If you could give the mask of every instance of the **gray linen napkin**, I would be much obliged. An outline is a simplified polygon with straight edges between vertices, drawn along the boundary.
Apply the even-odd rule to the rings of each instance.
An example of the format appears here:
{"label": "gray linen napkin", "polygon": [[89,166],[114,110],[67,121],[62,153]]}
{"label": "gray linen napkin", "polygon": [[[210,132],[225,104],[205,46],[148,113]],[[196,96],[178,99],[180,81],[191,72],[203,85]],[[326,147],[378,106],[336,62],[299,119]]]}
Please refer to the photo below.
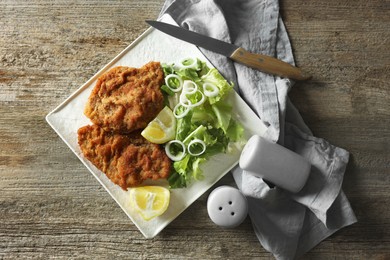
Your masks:
{"label": "gray linen napkin", "polygon": [[[249,214],[256,234],[262,246],[278,259],[293,259],[299,257],[339,229],[356,222],[356,217],[341,187],[345,170],[349,157],[349,152],[332,145],[325,140],[313,136],[287,95],[293,83],[289,80],[262,73],[233,62],[227,58],[204,49],[200,49],[219,71],[230,81],[235,83],[236,90],[247,103],[269,127],[265,138],[281,144],[308,159],[313,164],[309,179],[303,190],[296,194],[292,194],[278,188],[269,187],[263,180],[243,171],[237,166],[232,172],[238,188],[247,196],[249,203]],[[179,25],[193,31],[229,42],[241,46],[250,51],[269,55],[293,64],[294,60],[288,36],[279,12],[279,0],[232,0],[228,1],[218,0],[167,0],[162,9],[160,16],[168,12]]]}

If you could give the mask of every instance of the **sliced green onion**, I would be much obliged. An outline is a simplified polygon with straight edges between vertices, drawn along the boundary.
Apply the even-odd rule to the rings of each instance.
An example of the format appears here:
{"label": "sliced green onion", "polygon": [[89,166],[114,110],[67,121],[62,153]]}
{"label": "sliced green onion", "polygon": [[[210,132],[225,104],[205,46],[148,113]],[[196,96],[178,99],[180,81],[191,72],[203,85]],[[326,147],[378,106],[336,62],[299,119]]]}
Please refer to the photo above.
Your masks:
{"label": "sliced green onion", "polygon": [[[185,107],[183,106],[179,103],[174,107],[173,111],[173,115],[174,113],[175,118],[179,119],[185,117],[188,113],[190,110],[190,108],[189,107]],[[178,114],[179,111],[181,107],[184,108],[184,112],[183,110],[182,112]]]}
{"label": "sliced green onion", "polygon": [[168,157],[173,161],[179,161],[183,159],[186,154],[186,149],[184,143],[178,140],[170,140],[165,146],[165,151]]}
{"label": "sliced green onion", "polygon": [[191,108],[199,106],[204,103],[205,99],[204,95],[201,91],[197,90],[193,95],[199,94],[201,96],[200,100],[194,103],[193,104],[189,98],[188,98],[186,93],[182,92],[182,93],[179,98],[179,102],[183,107],[187,107]]}
{"label": "sliced green onion", "polygon": [[[187,149],[189,154],[193,156],[198,156],[204,153],[206,149],[206,145],[205,142],[199,139],[193,139],[188,145]],[[200,150],[199,148],[200,145]]]}
{"label": "sliced green onion", "polygon": [[212,83],[207,82],[203,84],[203,90],[204,94],[208,97],[214,97],[218,95],[219,93],[219,89],[216,85]]}
{"label": "sliced green onion", "polygon": [[182,93],[189,94],[194,94],[198,89],[198,88],[197,84],[193,81],[189,80],[185,80],[183,84],[183,86]]}
{"label": "sliced green onion", "polygon": [[196,69],[197,67],[198,62],[197,59],[193,58],[186,58],[182,60],[178,63],[180,64],[176,64],[181,68],[185,68],[183,69],[189,68]]}
{"label": "sliced green onion", "polygon": [[166,77],[165,78],[165,83],[168,88],[172,91],[174,92],[178,92],[181,91],[183,84],[183,80],[178,75],[174,74],[171,74]]}

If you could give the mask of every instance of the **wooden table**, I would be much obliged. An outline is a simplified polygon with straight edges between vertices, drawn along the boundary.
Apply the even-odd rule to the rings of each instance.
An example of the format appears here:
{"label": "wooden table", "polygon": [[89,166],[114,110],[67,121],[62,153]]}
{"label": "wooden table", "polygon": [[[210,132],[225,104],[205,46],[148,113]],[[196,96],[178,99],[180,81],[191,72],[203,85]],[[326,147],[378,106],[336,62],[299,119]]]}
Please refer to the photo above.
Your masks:
{"label": "wooden table", "polygon": [[[273,259],[272,255],[262,248],[253,232],[249,218],[237,229],[225,230],[213,225],[207,215],[206,206],[207,194],[201,197],[154,239],[146,240],[124,213],[45,121],[45,115],[60,103],[138,36],[148,27],[144,19],[156,19],[164,0],[136,1],[84,1],[2,0],[0,4],[0,258],[124,258],[147,259],[157,258],[204,259],[214,258]],[[313,73],[313,80],[296,84],[290,96],[314,134],[350,151],[351,157],[345,176],[343,188],[357,216],[359,222],[337,232],[305,255],[303,259],[390,259],[390,209],[389,205],[390,157],[390,51],[390,2],[381,0],[331,1],[281,0],[281,11],[292,42],[297,64]],[[217,184],[233,182],[229,175]]]}

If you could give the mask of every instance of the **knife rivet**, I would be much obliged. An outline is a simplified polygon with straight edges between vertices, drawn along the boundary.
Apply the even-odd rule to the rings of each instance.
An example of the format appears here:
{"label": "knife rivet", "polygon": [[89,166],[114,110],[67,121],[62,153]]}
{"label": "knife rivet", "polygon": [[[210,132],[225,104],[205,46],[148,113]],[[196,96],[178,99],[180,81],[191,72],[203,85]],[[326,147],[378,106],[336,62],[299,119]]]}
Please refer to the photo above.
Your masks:
{"label": "knife rivet", "polygon": [[264,62],[264,59],[260,58],[257,60],[260,62]]}
{"label": "knife rivet", "polygon": [[240,55],[244,55],[244,52],[243,51],[239,51],[239,53]]}

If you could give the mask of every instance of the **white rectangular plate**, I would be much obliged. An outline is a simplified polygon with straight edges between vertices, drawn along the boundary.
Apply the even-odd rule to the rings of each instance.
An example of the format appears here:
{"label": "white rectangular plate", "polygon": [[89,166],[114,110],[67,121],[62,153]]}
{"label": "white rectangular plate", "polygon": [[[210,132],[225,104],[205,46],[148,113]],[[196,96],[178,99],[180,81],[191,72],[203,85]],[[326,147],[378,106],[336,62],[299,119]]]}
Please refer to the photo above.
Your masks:
{"label": "white rectangular plate", "polygon": [[[210,67],[211,65],[196,46],[178,40],[152,28],[150,28],[137,39],[61,104],[45,117],[49,124],[89,170],[125,212],[146,238],[152,238],[156,235],[230,170],[237,165],[241,151],[237,149],[227,154],[217,154],[201,166],[205,176],[205,180],[192,182],[187,188],[171,190],[171,199],[169,207],[164,214],[149,221],[145,221],[129,206],[129,191],[125,191],[113,183],[99,170],[83,156],[77,142],[77,130],[81,127],[91,123],[83,113],[86,102],[99,76],[112,67],[119,66],[140,67],[150,61],[158,61],[162,63],[171,63],[189,57],[198,58],[207,62]],[[266,129],[263,123],[239,96],[234,91],[229,97],[234,110],[234,117],[245,127],[245,136],[249,137],[254,134],[263,135]],[[168,23],[175,24],[172,18],[165,15],[161,20]]]}

